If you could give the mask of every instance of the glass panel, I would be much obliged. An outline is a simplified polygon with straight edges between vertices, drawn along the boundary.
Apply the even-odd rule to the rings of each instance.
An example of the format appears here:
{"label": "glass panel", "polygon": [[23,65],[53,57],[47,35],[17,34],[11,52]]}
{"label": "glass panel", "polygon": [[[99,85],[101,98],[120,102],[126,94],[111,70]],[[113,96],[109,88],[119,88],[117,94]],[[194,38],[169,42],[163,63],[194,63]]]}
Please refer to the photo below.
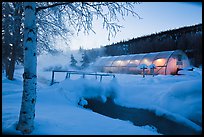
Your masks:
{"label": "glass panel", "polygon": [[126,66],[131,67],[137,67],[139,64],[141,60],[145,55],[146,54],[137,54],[133,56],[130,61],[128,65]]}
{"label": "glass panel", "polygon": [[117,59],[119,57],[117,56],[112,56],[106,63],[104,66],[112,66],[113,61]]}
{"label": "glass panel", "polygon": [[118,69],[118,67],[113,67],[115,66],[111,67],[110,66],[110,71],[111,73],[115,73],[119,72]]}
{"label": "glass panel", "polygon": [[162,52],[159,52],[158,54],[154,59],[152,63],[155,64],[156,67],[154,71],[156,75],[157,74],[165,74],[166,66],[167,66],[167,62],[169,58],[174,51],[166,51]]}
{"label": "glass panel", "polygon": [[110,58],[111,57],[102,57],[103,59],[99,62],[98,66],[103,66],[107,63]]}
{"label": "glass panel", "polygon": [[112,66],[116,67],[120,66],[121,62],[123,62],[123,61],[125,57],[125,55],[121,55],[123,56],[118,56],[118,58],[114,60],[114,63],[113,61]]}
{"label": "glass panel", "polygon": [[176,64],[177,60],[177,59],[171,56],[171,57],[168,62],[166,70],[166,74],[176,74],[177,68]]}
{"label": "glass panel", "polygon": [[157,56],[159,52],[154,52],[156,53],[150,53],[146,54],[142,60],[141,60],[140,64],[146,64],[147,66],[151,65],[153,61],[156,56],[156,54]]}
{"label": "glass panel", "polygon": [[125,59],[126,60],[130,60],[136,55],[134,54],[129,54],[131,55],[127,55]]}
{"label": "glass panel", "polygon": [[175,51],[162,51],[164,52],[159,52],[157,56],[156,55],[155,59],[162,58],[167,58],[165,59],[169,58],[169,56]]}
{"label": "glass panel", "polygon": [[132,58],[136,55],[129,55],[125,58],[125,62],[124,60],[123,64],[121,64],[121,72],[128,73],[129,73],[129,64],[132,60]]}
{"label": "glass panel", "polygon": [[[170,51],[158,52],[143,54],[134,54],[128,55],[116,56],[102,57],[98,59],[97,60],[94,64],[99,70],[103,70],[102,71],[111,73],[112,72],[126,73],[141,74],[141,72],[142,70],[136,67],[140,64],[144,64],[148,65],[155,64],[156,68],[154,69],[154,73],[157,74],[165,74],[165,70],[166,72],[166,74],[174,74],[177,70],[178,67],[182,68],[190,66],[190,64],[188,58],[184,52],[179,50],[175,50],[177,51]],[[148,69],[146,70],[148,74],[150,73],[150,69]],[[177,59],[179,58],[180,60]]]}
{"label": "glass panel", "polygon": [[126,55],[124,59],[123,57],[123,61],[120,63],[120,67],[124,67],[122,68],[126,67],[127,67],[127,66],[131,60],[131,59],[133,56],[134,55],[129,56],[131,55]]}
{"label": "glass panel", "polygon": [[165,73],[166,67],[164,67],[160,66],[162,67],[156,67],[156,69],[154,69],[155,74],[160,74],[165,75]]}
{"label": "glass panel", "polygon": [[168,59],[174,51],[166,51],[164,52],[160,52],[154,59],[152,63],[156,65],[158,67],[162,66],[166,66],[167,61]]}
{"label": "glass panel", "polygon": [[167,71],[166,69],[166,74],[177,74],[177,69],[179,68],[183,69],[181,68],[189,67],[190,65],[187,55],[182,51],[180,50],[176,50],[171,56],[171,57],[168,62]]}

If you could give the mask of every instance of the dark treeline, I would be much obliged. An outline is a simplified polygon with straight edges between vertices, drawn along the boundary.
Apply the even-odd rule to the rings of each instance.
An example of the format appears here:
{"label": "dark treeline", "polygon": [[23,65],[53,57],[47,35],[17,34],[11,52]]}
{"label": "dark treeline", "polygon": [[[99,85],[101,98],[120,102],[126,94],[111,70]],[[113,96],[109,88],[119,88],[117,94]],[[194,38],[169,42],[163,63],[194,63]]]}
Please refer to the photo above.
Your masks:
{"label": "dark treeline", "polygon": [[[14,73],[16,66],[16,64],[24,65],[24,50],[23,46],[24,28],[25,24],[24,21],[24,17],[23,2],[3,2],[2,5],[2,72],[6,72],[6,76],[9,80],[13,80],[14,78]],[[56,54],[61,52],[55,48],[54,45],[54,41],[56,37],[59,37],[65,40],[67,40],[71,35],[72,37],[72,32],[67,28],[65,24],[66,24],[61,16],[62,12],[56,12],[56,9],[52,9],[48,10],[42,10],[36,14],[37,36],[37,56],[41,53],[48,52],[46,53]],[[39,7],[44,6],[48,3],[37,3],[38,8]]]}
{"label": "dark treeline", "polygon": [[23,10],[22,3],[17,3],[19,2],[14,3],[10,4],[12,3],[3,2],[5,3],[2,3],[2,70],[6,70],[6,75],[8,79],[12,80],[13,78],[15,66],[15,63],[23,63],[23,36],[22,27],[23,29],[22,20],[23,16],[22,14]]}
{"label": "dark treeline", "polygon": [[[145,36],[140,37],[131,39],[126,41],[121,41],[117,43],[113,43],[113,44],[102,47],[104,52],[104,55],[109,56],[123,55],[132,54],[146,53],[153,52],[167,51],[171,50],[175,50],[179,49],[184,51],[188,56],[192,65],[197,67],[202,64],[202,24],[197,24],[199,25],[195,25],[166,31]],[[88,51],[92,52],[94,51],[90,50]]]}

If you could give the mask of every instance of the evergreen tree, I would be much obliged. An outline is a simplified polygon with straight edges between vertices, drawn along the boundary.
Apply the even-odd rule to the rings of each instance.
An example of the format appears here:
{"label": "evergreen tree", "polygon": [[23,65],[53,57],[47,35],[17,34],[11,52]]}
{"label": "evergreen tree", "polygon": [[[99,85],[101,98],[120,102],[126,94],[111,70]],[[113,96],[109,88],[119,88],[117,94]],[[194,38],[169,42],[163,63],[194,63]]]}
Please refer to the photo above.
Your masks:
{"label": "evergreen tree", "polygon": [[21,29],[22,29],[22,25],[21,27],[22,21],[22,11],[23,11],[21,2],[15,2],[11,3],[7,2],[3,2],[2,5],[2,66],[3,64],[2,69],[6,69],[6,75],[9,80],[13,80],[14,72],[15,68],[15,64],[17,61],[22,62],[23,62],[23,54],[22,39],[23,37]]}
{"label": "evergreen tree", "polygon": [[74,57],[72,53],[71,55],[71,59],[70,63],[71,61],[70,65],[71,67],[75,67],[76,68],[77,61]]}
{"label": "evergreen tree", "polygon": [[83,53],[84,51],[83,47],[81,46],[80,45],[79,52],[79,53]]}
{"label": "evergreen tree", "polygon": [[90,62],[87,54],[86,55],[86,50],[83,54],[82,52],[82,57],[81,64],[82,62],[81,67],[81,69],[87,68],[88,67]]}

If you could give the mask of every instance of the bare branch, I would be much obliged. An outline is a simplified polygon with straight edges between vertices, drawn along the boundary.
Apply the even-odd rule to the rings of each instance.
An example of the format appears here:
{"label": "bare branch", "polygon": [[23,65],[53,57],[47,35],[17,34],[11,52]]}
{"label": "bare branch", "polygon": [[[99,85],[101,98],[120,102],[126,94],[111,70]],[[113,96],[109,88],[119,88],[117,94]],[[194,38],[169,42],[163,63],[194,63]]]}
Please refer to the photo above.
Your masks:
{"label": "bare branch", "polygon": [[70,4],[70,2],[61,2],[59,3],[55,3],[51,5],[44,6],[38,7],[36,9],[36,13],[37,13],[42,10],[55,7],[58,6],[67,5],[65,4]]}
{"label": "bare branch", "polygon": [[112,36],[116,36],[114,35],[123,27],[116,22],[119,22],[118,16],[121,15],[122,19],[130,13],[132,16],[136,16],[140,19],[142,19],[134,10],[134,6],[132,6],[136,3],[128,2],[47,2],[47,3],[37,8],[37,11],[42,11],[46,9],[48,10],[53,8],[57,8],[58,11],[56,11],[69,20],[66,21],[77,31],[78,34],[81,30],[84,30],[84,33],[89,33],[90,30],[95,33],[93,29],[92,23],[94,17],[101,18],[102,18],[103,22],[102,23],[104,28],[109,32],[108,37],[109,40],[111,35]]}

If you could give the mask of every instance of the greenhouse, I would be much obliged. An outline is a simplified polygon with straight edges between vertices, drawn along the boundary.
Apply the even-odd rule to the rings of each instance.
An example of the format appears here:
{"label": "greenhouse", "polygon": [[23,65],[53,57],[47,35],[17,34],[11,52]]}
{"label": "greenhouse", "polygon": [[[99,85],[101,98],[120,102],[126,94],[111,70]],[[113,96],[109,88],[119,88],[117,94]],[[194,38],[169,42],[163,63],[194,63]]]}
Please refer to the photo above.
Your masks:
{"label": "greenhouse", "polygon": [[93,65],[94,70],[97,71],[111,73],[123,73],[138,74],[142,74],[143,72],[146,74],[161,74],[165,75],[172,74],[177,74],[178,69],[183,69],[181,68],[189,67],[190,64],[187,56],[183,51],[179,50],[174,50],[176,51],[171,51],[155,52],[151,53],[135,54],[116,56],[111,56],[98,58],[94,64]]}

